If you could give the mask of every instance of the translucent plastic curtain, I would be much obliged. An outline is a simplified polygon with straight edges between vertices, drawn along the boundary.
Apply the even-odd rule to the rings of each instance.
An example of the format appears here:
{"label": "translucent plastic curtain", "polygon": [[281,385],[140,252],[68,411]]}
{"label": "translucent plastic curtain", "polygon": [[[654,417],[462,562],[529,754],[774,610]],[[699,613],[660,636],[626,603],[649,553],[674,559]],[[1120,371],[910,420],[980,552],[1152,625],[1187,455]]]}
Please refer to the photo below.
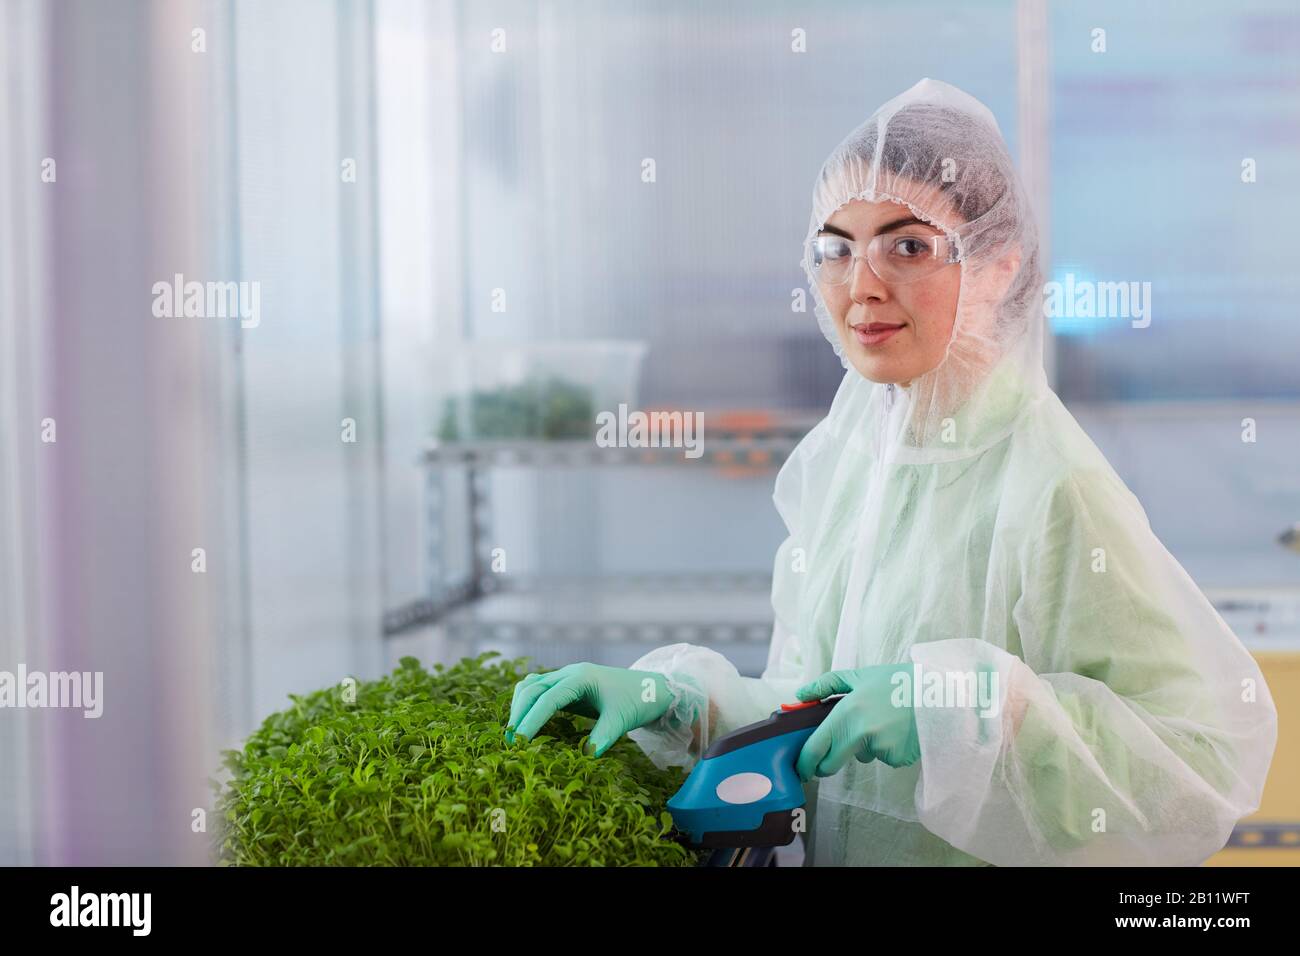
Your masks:
{"label": "translucent plastic curtain", "polygon": [[[112,864],[199,863],[209,860],[213,776],[219,775],[219,748],[233,746],[290,694],[375,672],[380,655],[381,509],[374,147],[370,7],[366,3],[64,2],[4,7],[4,159],[0,166],[3,381],[0,427],[6,453],[0,480],[4,669],[103,673],[102,717],[66,709],[6,711],[0,738],[0,863]],[[157,286],[186,281],[258,285],[258,321],[160,309]]]}

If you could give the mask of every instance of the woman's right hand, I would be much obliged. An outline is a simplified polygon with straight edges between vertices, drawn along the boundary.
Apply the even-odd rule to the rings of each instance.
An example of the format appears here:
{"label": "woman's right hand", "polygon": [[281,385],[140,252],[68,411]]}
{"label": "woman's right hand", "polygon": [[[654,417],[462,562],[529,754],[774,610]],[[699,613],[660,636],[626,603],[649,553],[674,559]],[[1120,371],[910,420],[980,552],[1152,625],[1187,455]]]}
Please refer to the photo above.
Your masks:
{"label": "woman's right hand", "polygon": [[667,711],[671,697],[665,677],[658,673],[610,667],[584,662],[568,665],[553,672],[530,674],[515,686],[506,738],[512,742],[516,734],[530,740],[559,710],[597,719],[588,737],[593,754],[599,757],[627,732],[654,722]]}

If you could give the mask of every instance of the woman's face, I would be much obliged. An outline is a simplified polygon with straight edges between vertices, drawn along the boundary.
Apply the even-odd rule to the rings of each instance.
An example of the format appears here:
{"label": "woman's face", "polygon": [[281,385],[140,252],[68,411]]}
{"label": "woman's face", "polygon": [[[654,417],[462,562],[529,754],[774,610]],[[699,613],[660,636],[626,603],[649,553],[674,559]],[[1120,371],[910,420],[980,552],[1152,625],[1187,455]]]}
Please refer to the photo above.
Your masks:
{"label": "woman's face", "polygon": [[[818,285],[834,323],[846,356],[857,371],[872,382],[906,384],[935,368],[943,360],[952,334],[961,282],[961,266],[953,262],[916,281],[891,285],[879,279],[864,258],[854,262],[850,279],[841,285]],[[904,228],[909,236],[943,236],[942,231],[916,219],[907,206],[895,202],[854,200],[836,210],[818,234],[843,236],[853,241],[857,254],[864,257],[868,243],[875,235]]]}

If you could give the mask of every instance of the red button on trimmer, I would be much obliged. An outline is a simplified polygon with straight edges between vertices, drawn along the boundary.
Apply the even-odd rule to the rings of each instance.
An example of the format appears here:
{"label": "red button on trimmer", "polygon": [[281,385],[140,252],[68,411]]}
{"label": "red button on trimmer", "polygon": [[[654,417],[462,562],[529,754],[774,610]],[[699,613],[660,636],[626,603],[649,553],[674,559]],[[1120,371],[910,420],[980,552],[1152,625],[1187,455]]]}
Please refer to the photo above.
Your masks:
{"label": "red button on trimmer", "polygon": [[807,708],[822,702],[819,700],[812,700],[814,701],[799,702],[791,704],[781,703],[781,710],[787,712]]}

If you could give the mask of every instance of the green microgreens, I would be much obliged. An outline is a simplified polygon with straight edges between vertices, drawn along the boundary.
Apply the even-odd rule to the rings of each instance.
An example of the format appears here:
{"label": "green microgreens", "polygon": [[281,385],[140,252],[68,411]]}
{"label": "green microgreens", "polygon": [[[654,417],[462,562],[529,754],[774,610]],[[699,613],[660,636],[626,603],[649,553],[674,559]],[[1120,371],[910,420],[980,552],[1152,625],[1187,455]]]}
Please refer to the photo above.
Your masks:
{"label": "green microgreens", "polygon": [[225,865],[697,865],[700,855],[684,846],[663,806],[685,777],[678,767],[662,772],[626,737],[597,759],[581,749],[594,720],[559,712],[532,741],[506,742],[503,732],[515,683],[528,673],[526,658],[488,663],[490,653],[429,672],[409,656],[387,678],[356,683],[354,700],[337,687],[290,698],[294,706],[269,716],[239,751],[222,752],[230,780],[217,788],[217,860]]}

